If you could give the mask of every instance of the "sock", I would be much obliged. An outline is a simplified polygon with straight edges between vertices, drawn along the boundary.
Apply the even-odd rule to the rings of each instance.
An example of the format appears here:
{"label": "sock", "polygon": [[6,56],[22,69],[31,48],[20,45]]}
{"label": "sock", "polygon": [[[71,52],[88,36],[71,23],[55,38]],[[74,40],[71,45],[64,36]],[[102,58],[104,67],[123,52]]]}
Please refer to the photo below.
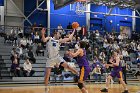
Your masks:
{"label": "sock", "polygon": [[88,93],[88,90],[86,90],[86,93]]}
{"label": "sock", "polygon": [[128,90],[126,87],[125,90]]}
{"label": "sock", "polygon": [[107,89],[108,89],[108,87],[104,87]]}

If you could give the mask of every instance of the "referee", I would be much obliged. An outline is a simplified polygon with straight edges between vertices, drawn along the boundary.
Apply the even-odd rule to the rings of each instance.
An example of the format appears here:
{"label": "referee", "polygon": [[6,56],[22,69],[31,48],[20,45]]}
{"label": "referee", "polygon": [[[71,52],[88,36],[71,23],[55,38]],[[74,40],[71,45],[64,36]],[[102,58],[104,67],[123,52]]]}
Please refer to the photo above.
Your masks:
{"label": "referee", "polygon": [[126,69],[126,65],[127,65],[126,61],[124,61],[123,56],[120,56],[120,59],[121,63],[120,61],[122,68],[122,72],[124,79],[124,80],[127,85],[126,77],[126,73],[127,73]]}

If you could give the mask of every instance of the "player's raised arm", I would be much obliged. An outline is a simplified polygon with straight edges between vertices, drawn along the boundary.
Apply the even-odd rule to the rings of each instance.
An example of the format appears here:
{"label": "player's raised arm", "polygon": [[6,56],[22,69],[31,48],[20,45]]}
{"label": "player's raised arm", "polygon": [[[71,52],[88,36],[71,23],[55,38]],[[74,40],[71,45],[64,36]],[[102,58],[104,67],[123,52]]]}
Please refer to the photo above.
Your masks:
{"label": "player's raised arm", "polygon": [[119,66],[120,60],[120,58],[118,57],[116,57],[116,63],[113,63],[114,66]]}
{"label": "player's raised arm", "polygon": [[70,56],[75,57],[76,57],[83,51],[80,49],[78,49],[75,53],[69,52]]}
{"label": "player's raised arm", "polygon": [[75,32],[75,28],[72,33],[68,38],[60,39],[59,40],[60,43],[64,43],[72,40],[73,36]]}
{"label": "player's raised arm", "polygon": [[42,37],[42,41],[45,42],[47,42],[48,41],[50,37],[45,37],[46,29],[44,28],[42,28],[41,33]]}
{"label": "player's raised arm", "polygon": [[116,62],[114,63],[112,59],[109,60],[110,64],[111,62],[113,66],[119,66],[120,59],[121,58],[117,57],[115,58]]}

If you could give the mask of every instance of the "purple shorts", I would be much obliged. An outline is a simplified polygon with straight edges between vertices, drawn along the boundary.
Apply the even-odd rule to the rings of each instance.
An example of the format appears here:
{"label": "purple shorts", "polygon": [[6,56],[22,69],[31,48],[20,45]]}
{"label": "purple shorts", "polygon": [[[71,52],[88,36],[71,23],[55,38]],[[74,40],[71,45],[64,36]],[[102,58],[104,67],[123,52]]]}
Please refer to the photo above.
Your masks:
{"label": "purple shorts", "polygon": [[88,77],[91,70],[89,66],[81,66],[80,69],[80,73],[79,80],[82,81],[86,80]]}
{"label": "purple shorts", "polygon": [[115,71],[113,70],[110,75],[113,77],[122,78],[122,71]]}

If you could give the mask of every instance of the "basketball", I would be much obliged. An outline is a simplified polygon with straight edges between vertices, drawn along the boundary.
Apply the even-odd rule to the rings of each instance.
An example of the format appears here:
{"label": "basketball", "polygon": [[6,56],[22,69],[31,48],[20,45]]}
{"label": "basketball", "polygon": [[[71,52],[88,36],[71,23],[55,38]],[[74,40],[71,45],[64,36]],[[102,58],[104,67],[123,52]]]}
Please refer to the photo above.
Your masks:
{"label": "basketball", "polygon": [[77,22],[73,22],[72,24],[72,28],[75,29],[77,29],[79,27],[79,23]]}

